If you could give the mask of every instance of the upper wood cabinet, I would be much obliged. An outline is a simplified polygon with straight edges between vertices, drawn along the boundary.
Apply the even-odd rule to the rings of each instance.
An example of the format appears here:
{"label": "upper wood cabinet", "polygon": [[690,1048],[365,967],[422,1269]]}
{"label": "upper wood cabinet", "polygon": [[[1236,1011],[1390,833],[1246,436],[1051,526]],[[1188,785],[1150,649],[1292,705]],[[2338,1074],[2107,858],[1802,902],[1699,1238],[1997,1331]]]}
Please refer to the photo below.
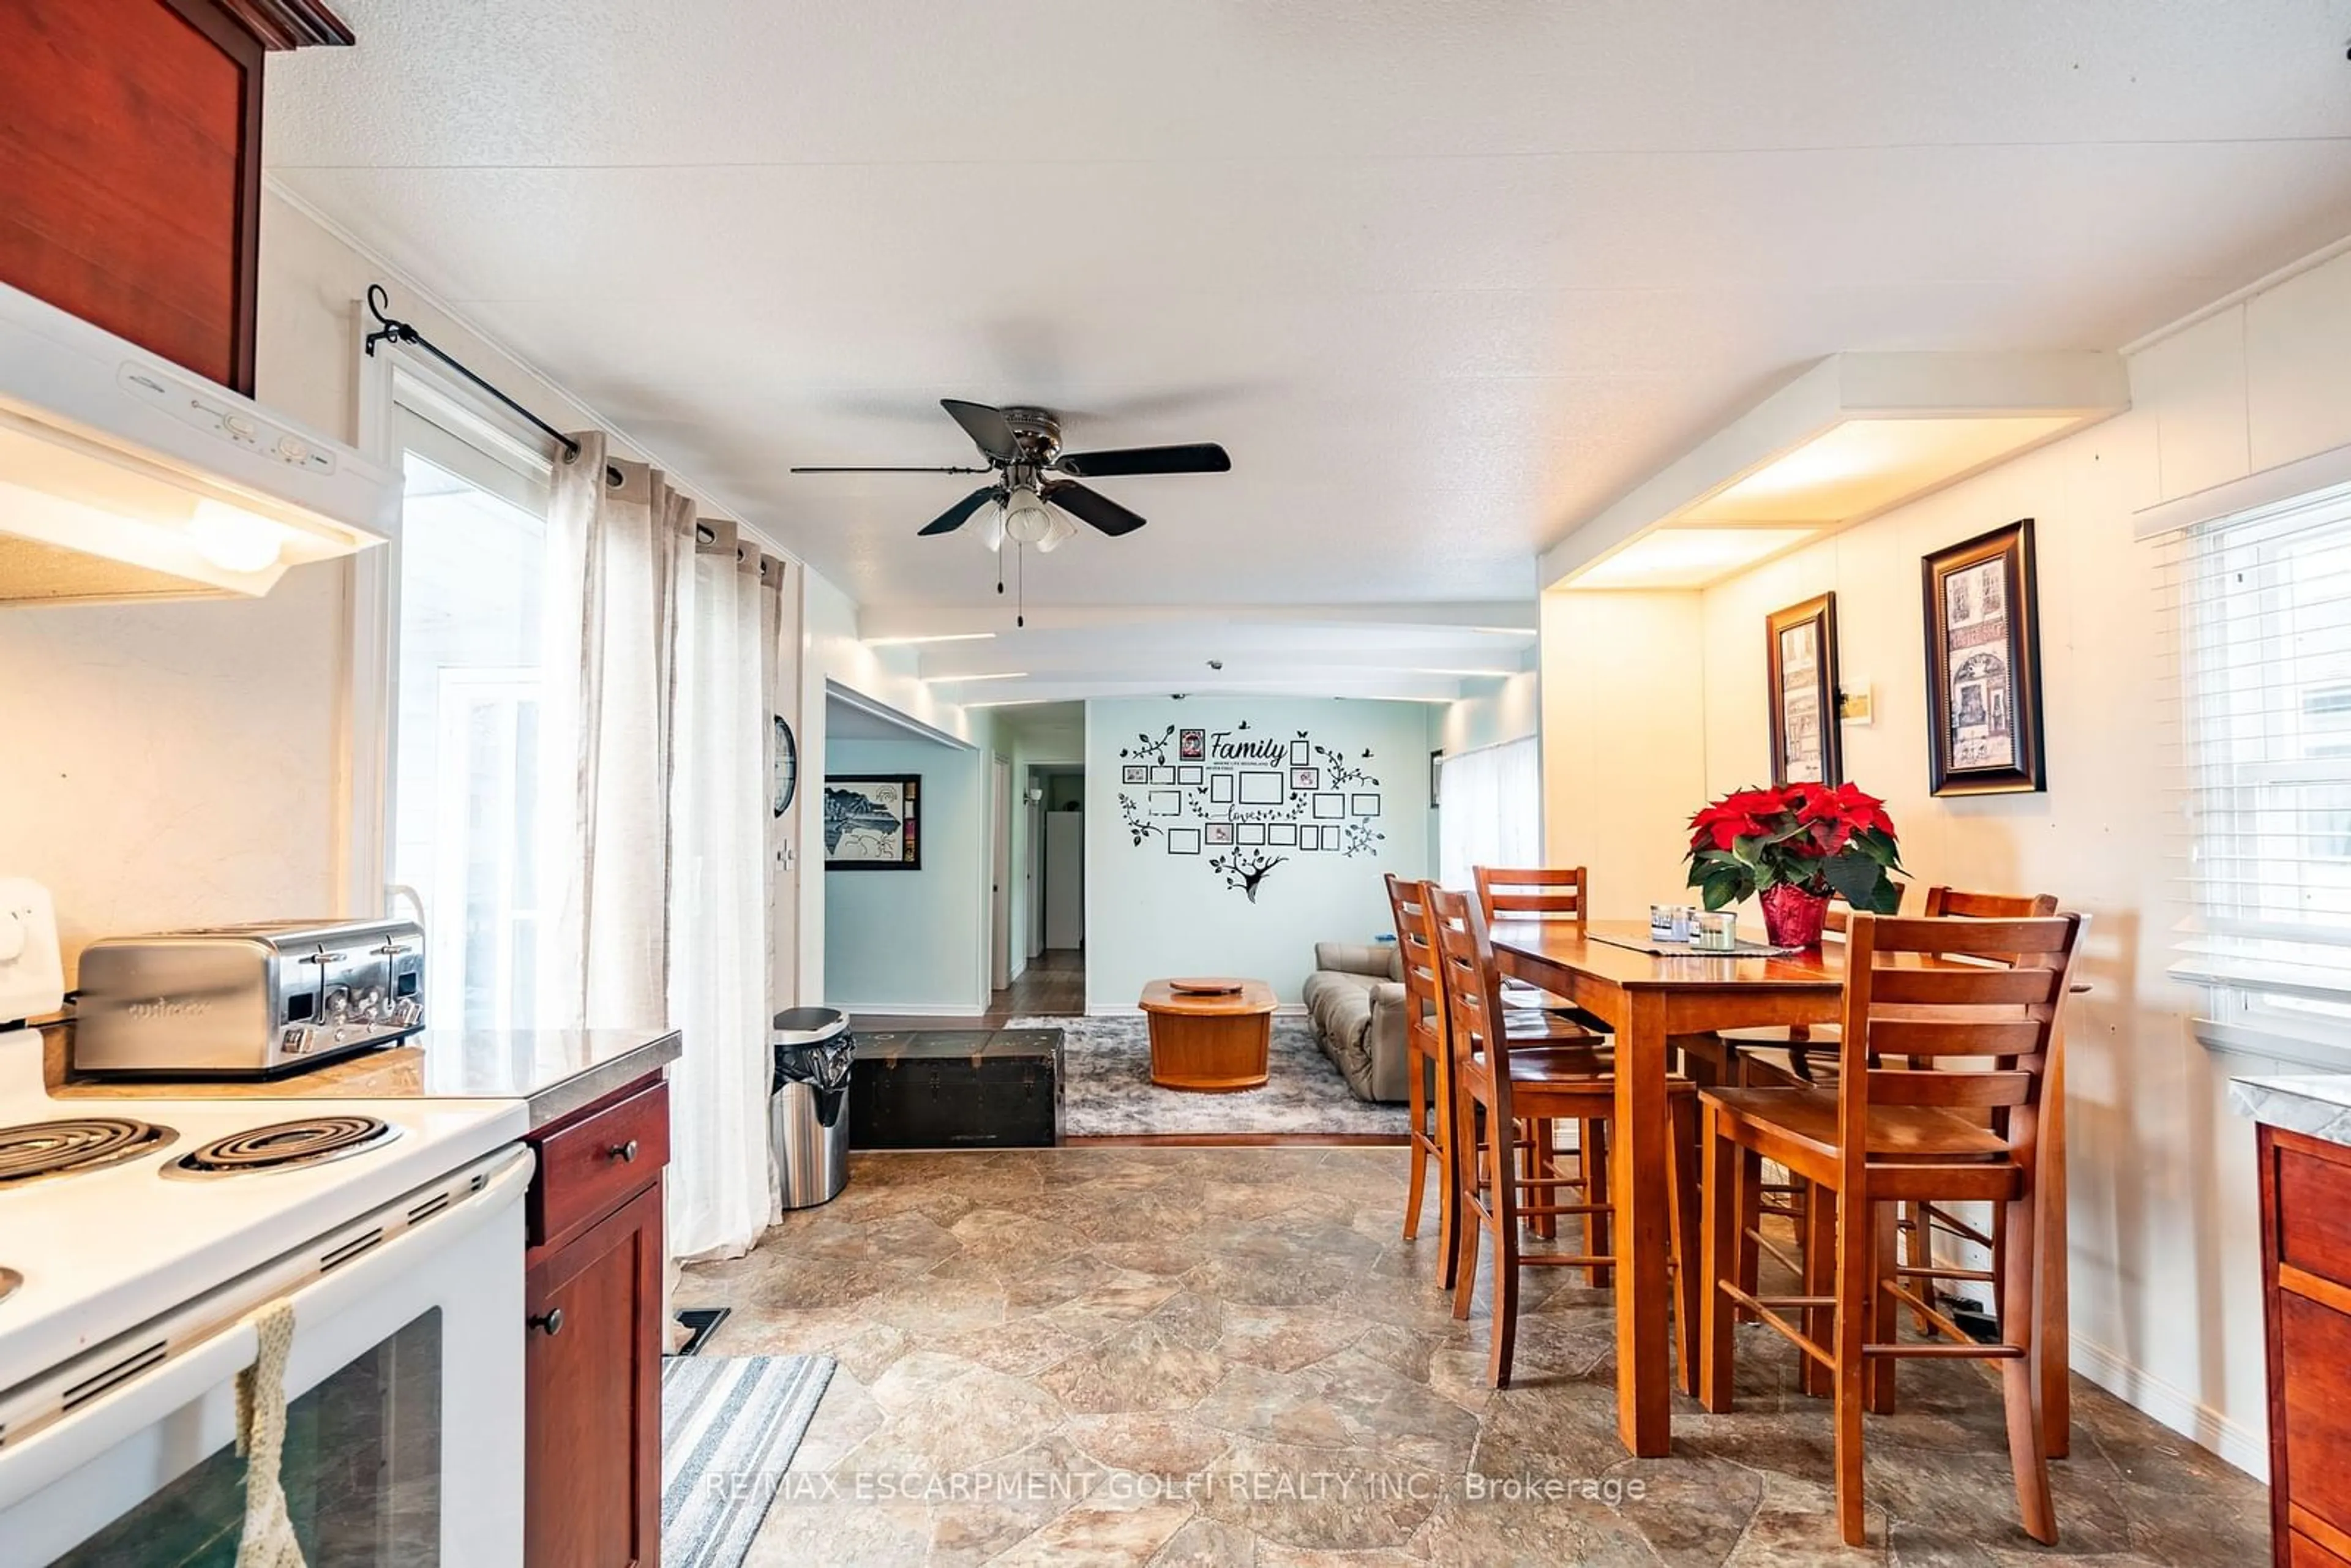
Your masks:
{"label": "upper wood cabinet", "polygon": [[248,395],[253,386],[256,308],[263,61],[266,50],[352,41],[340,19],[308,0],[0,0],[0,279]]}

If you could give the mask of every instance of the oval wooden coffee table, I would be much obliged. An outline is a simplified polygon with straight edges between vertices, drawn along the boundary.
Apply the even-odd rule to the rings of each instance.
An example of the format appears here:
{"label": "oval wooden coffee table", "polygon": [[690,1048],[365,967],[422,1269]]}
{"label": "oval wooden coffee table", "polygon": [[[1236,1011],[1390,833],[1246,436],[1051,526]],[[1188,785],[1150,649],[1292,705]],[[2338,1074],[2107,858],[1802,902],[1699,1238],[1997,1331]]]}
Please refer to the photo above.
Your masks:
{"label": "oval wooden coffee table", "polygon": [[[1162,1087],[1196,1092],[1232,1092],[1262,1086],[1268,1082],[1270,1023],[1278,1004],[1270,985],[1255,979],[1178,980],[1161,979],[1147,983],[1139,1003],[1148,1019],[1152,1081]],[[1186,988],[1231,988],[1216,991]]]}

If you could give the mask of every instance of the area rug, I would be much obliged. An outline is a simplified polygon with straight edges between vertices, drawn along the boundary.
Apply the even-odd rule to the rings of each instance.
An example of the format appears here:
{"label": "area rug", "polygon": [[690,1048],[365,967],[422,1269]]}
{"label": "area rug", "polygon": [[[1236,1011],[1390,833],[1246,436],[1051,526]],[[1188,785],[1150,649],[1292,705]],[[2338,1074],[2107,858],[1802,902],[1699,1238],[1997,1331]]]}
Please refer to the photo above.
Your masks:
{"label": "area rug", "polygon": [[735,1568],[744,1560],[837,1364],[826,1356],[671,1357],[663,1362],[663,1476],[661,1560],[666,1568]]}
{"label": "area rug", "polygon": [[1202,1134],[1405,1134],[1409,1120],[1405,1106],[1367,1103],[1355,1098],[1336,1067],[1322,1053],[1306,1017],[1277,1015],[1272,1021],[1268,1084],[1261,1088],[1218,1094],[1163,1089],[1149,1081],[1147,1021],[1140,1017],[1042,1017],[1014,1019],[1010,1029],[1058,1029],[1063,1032],[1063,1129],[1065,1136]]}

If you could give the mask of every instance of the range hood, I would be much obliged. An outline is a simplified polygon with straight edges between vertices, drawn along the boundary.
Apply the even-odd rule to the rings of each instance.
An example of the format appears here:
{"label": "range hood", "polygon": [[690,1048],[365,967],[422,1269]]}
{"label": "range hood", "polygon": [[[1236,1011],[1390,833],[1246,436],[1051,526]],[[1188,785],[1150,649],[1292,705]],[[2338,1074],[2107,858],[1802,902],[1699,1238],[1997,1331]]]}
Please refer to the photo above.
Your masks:
{"label": "range hood", "polygon": [[288,568],[381,544],[400,502],[394,477],[359,453],[24,292],[0,283],[0,605],[266,595]]}

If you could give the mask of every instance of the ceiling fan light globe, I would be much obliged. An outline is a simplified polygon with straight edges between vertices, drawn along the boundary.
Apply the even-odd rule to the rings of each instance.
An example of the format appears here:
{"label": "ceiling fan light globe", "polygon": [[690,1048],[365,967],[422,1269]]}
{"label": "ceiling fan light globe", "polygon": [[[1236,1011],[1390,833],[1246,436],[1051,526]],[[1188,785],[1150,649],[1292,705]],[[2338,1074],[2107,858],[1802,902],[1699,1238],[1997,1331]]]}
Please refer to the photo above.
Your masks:
{"label": "ceiling fan light globe", "polygon": [[992,552],[999,552],[1006,539],[1005,513],[1001,506],[988,509],[979,536],[985,548]]}
{"label": "ceiling fan light globe", "polygon": [[1076,534],[1076,525],[1057,512],[1050,516],[1048,531],[1036,544],[1040,553],[1050,553]]}
{"label": "ceiling fan light globe", "polygon": [[1003,509],[1003,528],[1005,537],[1020,545],[1040,544],[1051,531],[1052,518],[1041,497],[1035,491],[1023,488],[1014,492]]}

